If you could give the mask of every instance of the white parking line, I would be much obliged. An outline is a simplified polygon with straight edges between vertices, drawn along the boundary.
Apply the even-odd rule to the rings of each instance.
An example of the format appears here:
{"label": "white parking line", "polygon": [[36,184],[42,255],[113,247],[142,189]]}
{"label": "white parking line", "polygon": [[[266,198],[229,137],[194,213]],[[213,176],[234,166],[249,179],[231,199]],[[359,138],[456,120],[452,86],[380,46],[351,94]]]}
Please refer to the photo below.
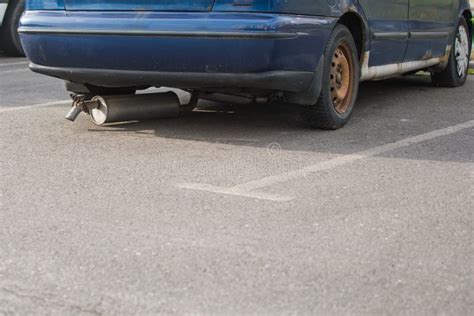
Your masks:
{"label": "white parking line", "polygon": [[262,192],[246,191],[239,189],[239,185],[232,187],[221,187],[207,184],[193,183],[183,183],[176,185],[178,188],[191,189],[191,190],[204,191],[215,193],[245,197],[263,200],[273,201],[278,202],[283,202],[290,201],[294,199],[294,197],[267,193]]}
{"label": "white parking line", "polygon": [[45,107],[59,105],[65,105],[73,102],[70,100],[62,100],[60,101],[56,101],[38,104],[32,105],[13,107],[6,107],[0,108],[0,113],[10,112],[14,111],[23,110],[41,107]]}
{"label": "white parking line", "polygon": [[392,143],[387,144],[349,155],[344,155],[293,171],[267,177],[244,183],[231,187],[220,187],[207,184],[191,183],[185,183],[176,185],[176,187],[222,194],[252,198],[279,202],[292,200],[294,197],[274,195],[255,191],[256,190],[297,179],[306,177],[314,173],[332,169],[338,167],[366,158],[373,157],[391,151],[440,137],[448,135],[467,129],[474,128],[474,119],[466,122],[456,125],[411,137]]}
{"label": "white parking line", "polygon": [[12,66],[17,65],[26,65],[30,63],[28,62],[14,62],[10,63],[0,63],[0,67]]}

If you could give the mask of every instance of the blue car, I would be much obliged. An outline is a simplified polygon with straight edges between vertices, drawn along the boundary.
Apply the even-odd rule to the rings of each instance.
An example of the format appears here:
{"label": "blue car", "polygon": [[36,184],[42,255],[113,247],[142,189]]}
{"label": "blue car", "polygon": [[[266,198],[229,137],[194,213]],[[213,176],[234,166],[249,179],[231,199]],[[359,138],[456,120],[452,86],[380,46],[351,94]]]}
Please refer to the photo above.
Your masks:
{"label": "blue car", "polygon": [[140,89],[164,86],[185,89],[197,97],[213,95],[263,102],[277,100],[308,107],[308,119],[312,126],[324,129],[339,129],[349,121],[356,100],[360,81],[378,80],[423,70],[429,71],[436,86],[458,87],[464,84],[467,76],[472,37],[471,13],[469,0],[194,0],[28,0],[19,30],[22,42],[33,71],[66,80],[69,92],[86,95],[130,94]]}

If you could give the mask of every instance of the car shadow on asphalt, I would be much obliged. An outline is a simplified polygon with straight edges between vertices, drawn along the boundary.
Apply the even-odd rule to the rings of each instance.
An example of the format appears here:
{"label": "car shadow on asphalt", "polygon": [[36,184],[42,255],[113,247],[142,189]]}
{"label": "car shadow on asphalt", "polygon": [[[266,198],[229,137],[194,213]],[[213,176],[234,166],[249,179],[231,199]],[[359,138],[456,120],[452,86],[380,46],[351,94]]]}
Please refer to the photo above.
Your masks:
{"label": "car shadow on asphalt", "polygon": [[[454,89],[442,89],[433,87],[429,78],[425,76],[406,76],[383,81],[362,83],[358,100],[352,119],[346,127],[337,131],[325,131],[313,129],[309,126],[304,118],[304,108],[290,104],[250,105],[234,105],[209,102],[200,102],[198,109],[177,119],[170,119],[114,124],[104,127],[91,128],[90,131],[105,133],[129,133],[150,135],[150,131],[158,137],[165,138],[266,148],[269,144],[278,143],[283,150],[313,152],[326,152],[340,154],[350,154],[403,139],[474,119],[473,115],[466,117],[463,112],[469,113],[469,102],[450,102],[449,95]],[[473,155],[459,144],[460,157],[440,155],[436,158],[432,152],[426,159],[437,160],[474,161]],[[463,87],[458,89],[467,96],[469,87]],[[424,159],[424,155],[417,153],[412,159]],[[457,111],[453,111],[453,107],[457,107]],[[464,100],[461,93],[460,100]]]}

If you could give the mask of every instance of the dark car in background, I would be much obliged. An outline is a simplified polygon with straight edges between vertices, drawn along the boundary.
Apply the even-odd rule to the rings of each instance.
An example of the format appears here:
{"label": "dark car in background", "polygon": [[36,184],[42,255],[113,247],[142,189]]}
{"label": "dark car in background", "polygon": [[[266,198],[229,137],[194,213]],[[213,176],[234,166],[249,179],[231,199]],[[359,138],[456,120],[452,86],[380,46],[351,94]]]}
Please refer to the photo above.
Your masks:
{"label": "dark car in background", "polygon": [[6,53],[11,56],[24,56],[23,50],[19,36],[18,31],[19,22],[25,8],[25,0],[0,0],[0,50],[2,50]]}
{"label": "dark car in background", "polygon": [[430,71],[434,85],[454,87],[464,85],[467,75],[471,46],[472,14],[468,0],[308,0],[290,1],[268,0],[174,0],[160,1],[136,0],[132,1],[114,0],[28,0],[26,12],[21,21],[20,35],[33,71],[67,80],[69,91],[91,95],[102,93],[108,94],[162,86],[185,89],[198,96],[216,93],[263,102],[275,100],[307,106],[309,122],[316,128],[336,129],[345,125],[350,117],[358,94],[359,82],[365,80],[378,80],[423,70]]}

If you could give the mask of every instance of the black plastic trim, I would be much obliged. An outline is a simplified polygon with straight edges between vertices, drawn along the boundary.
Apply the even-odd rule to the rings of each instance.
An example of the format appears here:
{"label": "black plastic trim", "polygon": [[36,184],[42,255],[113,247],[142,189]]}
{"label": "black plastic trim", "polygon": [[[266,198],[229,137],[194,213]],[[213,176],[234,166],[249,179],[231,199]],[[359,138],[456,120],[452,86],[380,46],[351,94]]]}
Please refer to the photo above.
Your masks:
{"label": "black plastic trim", "polygon": [[373,33],[373,39],[380,40],[403,40],[408,39],[409,35],[409,32],[375,32],[377,33]]}
{"label": "black plastic trim", "polygon": [[433,39],[448,38],[450,34],[449,32],[436,32],[426,31],[428,32],[420,31],[416,31],[414,32],[410,32],[410,38],[417,39]]}
{"label": "black plastic trim", "polygon": [[198,89],[211,88],[242,88],[296,92],[301,92],[308,88],[312,83],[315,72],[295,71],[271,71],[259,73],[206,73],[172,72],[140,71],[122,70],[76,68],[48,67],[31,63],[30,67],[32,71],[69,81],[107,87],[157,86],[162,86],[180,88]]}

